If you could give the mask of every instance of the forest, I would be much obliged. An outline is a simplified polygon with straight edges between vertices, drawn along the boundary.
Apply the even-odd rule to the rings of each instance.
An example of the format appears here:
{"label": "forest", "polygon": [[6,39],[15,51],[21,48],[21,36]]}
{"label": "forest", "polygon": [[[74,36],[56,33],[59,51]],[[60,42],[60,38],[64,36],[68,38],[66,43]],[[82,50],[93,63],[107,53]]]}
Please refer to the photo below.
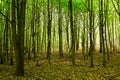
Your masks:
{"label": "forest", "polygon": [[120,80],[120,0],[0,0],[0,80]]}

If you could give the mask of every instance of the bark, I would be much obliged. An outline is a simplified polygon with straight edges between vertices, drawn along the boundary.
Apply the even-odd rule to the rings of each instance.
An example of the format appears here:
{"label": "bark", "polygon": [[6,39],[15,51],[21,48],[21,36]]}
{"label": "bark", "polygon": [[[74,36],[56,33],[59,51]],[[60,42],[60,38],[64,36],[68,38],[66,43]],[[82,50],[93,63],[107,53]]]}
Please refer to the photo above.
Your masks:
{"label": "bark", "polygon": [[67,17],[69,16],[66,16],[66,37],[67,45],[67,49],[69,49],[70,48],[69,43],[69,19]]}
{"label": "bark", "polygon": [[69,11],[70,15],[70,22],[71,34],[71,54],[72,60],[72,64],[75,65],[75,34],[73,24],[73,17],[72,4],[72,0],[69,0],[69,9],[70,13]]}
{"label": "bark", "polygon": [[94,25],[93,27],[94,23],[93,20],[94,22],[93,17],[93,0],[89,0],[91,1],[88,1],[88,5],[90,8],[89,16],[89,20],[90,24],[89,22],[90,26],[89,29],[90,33],[89,31],[90,43],[89,54],[91,58],[91,60],[90,65],[91,63],[90,67],[93,67],[94,66],[93,62],[93,58],[94,46],[94,41],[93,43],[94,39],[93,41],[94,38],[93,33],[94,29],[93,31]]}
{"label": "bark", "polygon": [[104,52],[103,51],[103,47],[101,46],[103,46],[102,39],[102,29],[101,25],[102,27],[101,22],[101,16],[102,18],[101,13],[102,13],[101,8],[101,3],[100,5],[101,1],[102,0],[99,0],[99,25],[100,23],[99,28],[99,34],[100,38],[99,36],[100,40],[100,44],[99,42],[100,46],[100,53]]}
{"label": "bark", "polygon": [[59,32],[59,57],[62,58],[63,56],[63,46],[62,33],[62,17],[61,10],[62,12],[61,5],[61,0],[59,0],[59,10],[58,14],[59,16],[58,20]]}
{"label": "bark", "polygon": [[[17,1],[17,18],[18,22],[17,27],[19,28],[16,28],[16,16],[15,5],[16,1],[14,0],[12,0],[12,36],[14,48],[16,55],[16,75],[19,76],[24,76],[24,34],[25,20],[25,15],[26,1],[24,0],[19,1],[21,2]],[[19,32],[17,33],[16,34],[16,29],[19,29],[17,31]]]}
{"label": "bark", "polygon": [[2,38],[1,29],[0,32],[0,64],[3,64],[3,59],[2,46]]}
{"label": "bark", "polygon": [[31,22],[31,26],[32,38],[32,52],[34,56],[34,62],[36,59],[36,54],[35,45],[36,47],[35,42],[36,30],[36,21],[35,23],[36,15],[35,17],[36,13],[36,4],[35,0],[33,0],[32,10],[32,14],[33,16]]}
{"label": "bark", "polygon": [[105,11],[106,9],[105,14],[105,27],[104,25],[105,29],[105,46],[107,50],[106,50],[108,61],[110,59],[109,54],[108,42],[107,33],[108,29],[107,31],[108,21],[108,16],[107,18],[108,14],[108,10],[109,6],[108,8],[109,4],[108,6],[109,1],[107,0],[104,5],[105,5]]}
{"label": "bark", "polygon": [[50,64],[50,60],[51,48],[51,18],[50,5],[50,0],[47,0],[48,2],[47,6],[48,10],[48,19],[47,32],[48,41],[47,48],[47,58]]}
{"label": "bark", "polygon": [[83,24],[83,28],[82,32],[83,30],[82,35],[82,51],[83,57],[85,60],[85,34],[86,36],[85,31],[85,15],[82,16],[84,17]]}

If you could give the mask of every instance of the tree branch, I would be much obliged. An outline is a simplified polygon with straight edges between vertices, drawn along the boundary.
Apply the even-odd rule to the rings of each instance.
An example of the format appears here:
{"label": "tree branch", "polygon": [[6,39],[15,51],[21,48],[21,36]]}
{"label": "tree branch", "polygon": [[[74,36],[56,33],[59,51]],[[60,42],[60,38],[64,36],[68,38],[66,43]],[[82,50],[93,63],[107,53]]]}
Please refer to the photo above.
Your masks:
{"label": "tree branch", "polygon": [[7,17],[0,11],[0,14],[5,18],[11,23],[10,19]]}
{"label": "tree branch", "polygon": [[119,12],[116,7],[113,1],[114,0],[111,0],[116,12],[117,12],[118,16],[119,14]]}
{"label": "tree branch", "polygon": [[83,0],[82,1],[83,5],[85,6],[88,11],[90,11],[90,10],[84,2]]}

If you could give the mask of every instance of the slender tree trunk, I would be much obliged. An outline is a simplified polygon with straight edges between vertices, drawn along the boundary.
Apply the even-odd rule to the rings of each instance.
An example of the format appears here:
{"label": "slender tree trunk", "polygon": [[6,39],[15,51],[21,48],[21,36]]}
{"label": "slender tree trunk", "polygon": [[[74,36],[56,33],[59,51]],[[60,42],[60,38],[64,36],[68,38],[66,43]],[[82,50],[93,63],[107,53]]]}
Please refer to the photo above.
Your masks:
{"label": "slender tree trunk", "polygon": [[[36,43],[36,47],[37,45],[36,50],[36,65],[39,65],[39,58],[38,58],[40,50],[41,40],[41,33],[42,31],[41,24],[40,20],[41,22],[41,18],[40,14],[41,10],[39,10],[39,4],[36,4],[36,21],[35,19],[36,25],[36,40],[37,38]],[[38,0],[36,0],[36,3],[38,3]],[[43,1],[40,1],[40,5],[42,2]],[[41,5],[40,6],[41,8]]]}
{"label": "slender tree trunk", "polygon": [[77,24],[78,16],[78,15],[76,11],[74,11],[74,24],[73,22],[74,26],[74,34],[75,38],[74,36],[75,40],[75,52],[78,50],[79,46],[79,31],[78,33],[79,29]]}
{"label": "slender tree trunk", "polygon": [[[80,38],[80,26],[78,26],[77,29],[77,35],[76,46],[76,50],[80,49],[79,48],[79,44],[80,40],[79,42]],[[78,18],[79,20],[78,19],[78,23],[79,25],[80,18]],[[77,23],[76,22],[76,24],[77,24]]]}
{"label": "slender tree trunk", "polygon": [[12,30],[10,27],[9,29],[10,33],[9,31],[10,43],[10,65],[13,65],[13,47],[12,36],[12,32],[11,34]]}
{"label": "slender tree trunk", "polygon": [[107,32],[108,30],[107,29],[108,23],[108,19],[107,21],[108,17],[107,18],[108,14],[108,10],[109,6],[108,8],[109,4],[108,6],[109,1],[107,0],[104,5],[105,5],[105,11],[106,9],[105,14],[105,46],[107,50],[106,51],[108,59],[109,60],[110,59],[109,56],[109,52],[108,43]]}
{"label": "slender tree trunk", "polygon": [[[86,24],[87,28],[86,35],[87,36],[86,41],[86,53],[89,53],[89,20],[88,19],[89,15],[89,11],[87,14],[87,19]],[[89,55],[90,54],[86,55],[89,56]]]}
{"label": "slender tree trunk", "polygon": [[85,31],[85,15],[83,15],[84,19],[83,22],[84,20],[83,24],[83,28],[82,32],[83,30],[82,35],[82,52],[84,60],[85,58],[85,34],[86,36]]}
{"label": "slender tree trunk", "polygon": [[36,59],[36,52],[35,48],[36,44],[35,46],[35,41],[36,31],[35,33],[36,29],[35,30],[36,26],[36,21],[35,23],[36,17],[36,4],[35,0],[33,0],[32,11],[33,16],[31,22],[31,26],[32,38],[32,52],[34,56],[34,62]]}
{"label": "slender tree trunk", "polygon": [[99,28],[99,34],[100,38],[99,36],[100,40],[100,53],[104,52],[103,51],[103,47],[102,38],[102,29],[101,25],[102,27],[101,22],[101,16],[102,18],[101,13],[102,13],[101,9],[102,7],[100,3],[101,3],[101,0],[99,0],[99,20],[100,18],[99,23],[100,23]]}
{"label": "slender tree trunk", "polygon": [[91,58],[91,62],[90,65],[91,63],[90,67],[93,67],[94,66],[93,61],[93,56],[94,48],[94,44],[93,40],[94,42],[93,38],[94,40],[93,33],[94,29],[93,31],[94,26],[92,25],[94,25],[93,20],[93,0],[89,0],[91,1],[88,1],[88,5],[90,8],[89,16],[89,20],[90,24],[89,22],[90,26],[89,31],[90,31],[89,35],[90,39],[90,44],[89,53]]}
{"label": "slender tree trunk", "polygon": [[69,16],[66,16],[66,37],[67,45],[67,49],[69,49],[69,19],[67,17]]}
{"label": "slender tree trunk", "polygon": [[[45,0],[41,1],[43,2],[43,7],[44,5],[43,10],[43,15],[44,13],[43,22],[43,31],[42,36],[43,34],[42,39],[41,48],[41,53],[43,53],[43,49],[42,48],[44,48],[44,52],[46,53],[47,49],[46,51],[46,47],[47,41],[46,43],[47,39],[46,41],[47,29],[47,27],[46,29],[47,25],[46,23],[47,21],[46,17],[47,15],[47,11],[45,10],[46,8],[44,1]],[[44,46],[45,47],[43,47],[43,46]]]}
{"label": "slender tree trunk", "polygon": [[29,28],[28,32],[29,40],[28,44],[29,42],[28,47],[28,55],[27,59],[30,60],[31,60],[31,49],[30,51],[31,47],[31,43],[30,45],[31,41],[31,28]]}
{"label": "slender tree trunk", "polygon": [[72,0],[69,0],[69,9],[70,13],[69,11],[70,15],[70,22],[71,34],[71,50],[72,60],[72,64],[75,65],[75,38],[74,33],[75,35],[73,24],[73,17],[72,4]]}
{"label": "slender tree trunk", "polygon": [[4,59],[6,62],[9,58],[8,57],[8,40],[9,42],[8,37],[8,29],[10,26],[8,19],[10,18],[10,1],[8,0],[6,0],[7,9],[6,12],[6,17],[9,18],[5,20],[5,24],[4,35]]}
{"label": "slender tree trunk", "polygon": [[112,50],[115,51],[114,38],[115,37],[114,34],[115,36],[114,31],[115,31],[114,24],[114,18],[112,21]]}
{"label": "slender tree trunk", "polygon": [[106,56],[105,45],[105,35],[104,22],[104,8],[103,4],[104,6],[103,2],[104,4],[103,0],[101,0],[100,3],[101,8],[100,11],[100,16],[101,14],[100,21],[100,26],[101,24],[100,28],[101,26],[102,39],[102,46],[103,50],[102,48],[103,52],[103,66],[106,67],[106,59],[105,54]]}
{"label": "slender tree trunk", "polygon": [[[0,64],[3,64],[4,60],[3,62],[3,56],[4,58],[3,53],[3,40],[2,33],[3,31],[1,27],[0,29]],[[3,20],[2,16],[0,16],[1,22],[0,20],[0,25],[3,26],[2,24],[3,24],[2,18]],[[1,9],[1,8],[0,7],[0,9]]]}
{"label": "slender tree trunk", "polygon": [[51,17],[50,13],[51,15],[50,8],[50,0],[47,0],[48,2],[47,1],[48,5],[47,3],[48,13],[48,19],[47,32],[48,41],[47,48],[47,58],[50,64],[50,60],[51,48]]}
{"label": "slender tree trunk", "polygon": [[60,58],[63,57],[63,46],[62,33],[63,33],[62,30],[62,17],[61,10],[62,12],[61,5],[61,0],[59,0],[59,10],[58,14],[59,16],[58,20],[59,32],[59,56]]}
{"label": "slender tree trunk", "polygon": [[[119,21],[118,26],[119,24],[119,31],[120,29],[120,11],[119,12]],[[120,10],[120,4],[119,2],[118,6],[118,10]],[[119,35],[119,48],[120,46],[120,33]],[[120,1],[120,0],[117,1],[120,2]]]}
{"label": "slender tree trunk", "polygon": [[2,38],[1,29],[0,32],[0,64],[3,64],[3,59],[2,46]]}

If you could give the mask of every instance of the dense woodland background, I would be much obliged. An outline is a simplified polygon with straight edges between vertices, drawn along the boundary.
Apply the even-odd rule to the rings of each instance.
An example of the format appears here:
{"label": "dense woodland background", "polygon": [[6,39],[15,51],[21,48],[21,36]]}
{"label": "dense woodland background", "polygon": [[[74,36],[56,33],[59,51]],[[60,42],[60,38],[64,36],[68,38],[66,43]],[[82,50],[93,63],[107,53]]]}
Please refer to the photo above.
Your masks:
{"label": "dense woodland background", "polygon": [[[0,75],[0,79],[5,80],[3,79],[9,80],[7,79],[14,80],[54,80],[92,80],[120,80],[120,40],[120,0],[29,0],[0,0],[0,71],[1,69]],[[25,76],[23,77],[16,77],[18,76]]]}

